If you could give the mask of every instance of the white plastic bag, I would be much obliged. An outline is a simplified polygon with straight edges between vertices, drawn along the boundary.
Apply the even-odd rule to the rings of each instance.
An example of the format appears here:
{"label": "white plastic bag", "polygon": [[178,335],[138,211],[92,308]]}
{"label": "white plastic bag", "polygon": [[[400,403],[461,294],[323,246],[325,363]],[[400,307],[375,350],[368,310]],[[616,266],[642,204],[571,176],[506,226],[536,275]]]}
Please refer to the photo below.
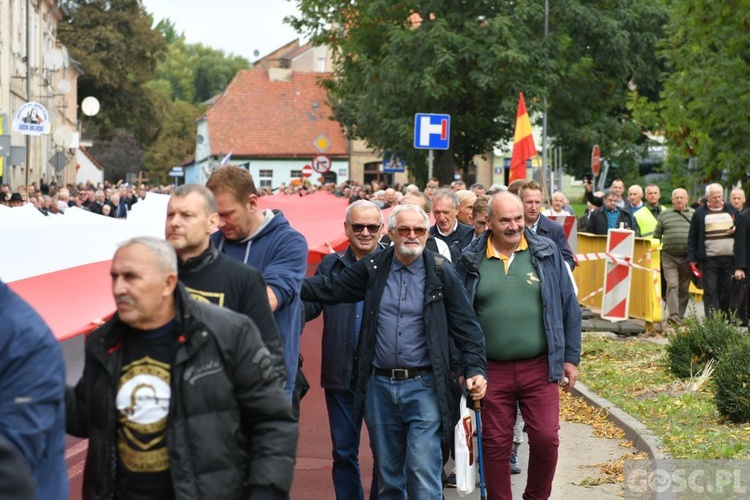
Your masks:
{"label": "white plastic bag", "polygon": [[473,492],[475,488],[475,463],[473,447],[473,429],[471,413],[467,406],[465,397],[462,396],[460,402],[460,420],[456,425],[454,430],[455,442],[455,464],[456,484],[457,492],[461,498]]}

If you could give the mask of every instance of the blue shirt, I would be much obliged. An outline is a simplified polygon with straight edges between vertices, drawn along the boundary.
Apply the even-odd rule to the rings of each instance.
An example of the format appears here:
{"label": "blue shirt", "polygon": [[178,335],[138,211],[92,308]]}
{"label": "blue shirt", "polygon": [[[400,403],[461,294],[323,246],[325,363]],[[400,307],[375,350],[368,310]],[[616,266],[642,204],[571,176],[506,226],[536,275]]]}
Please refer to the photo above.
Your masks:
{"label": "blue shirt", "polygon": [[618,228],[617,224],[619,217],[619,211],[617,208],[611,211],[607,209],[604,210],[607,220],[607,228]]}
{"label": "blue shirt", "polygon": [[427,348],[423,319],[425,271],[424,259],[420,257],[407,267],[394,256],[380,304],[378,319],[377,334],[373,365],[381,369],[426,367],[431,365]]}

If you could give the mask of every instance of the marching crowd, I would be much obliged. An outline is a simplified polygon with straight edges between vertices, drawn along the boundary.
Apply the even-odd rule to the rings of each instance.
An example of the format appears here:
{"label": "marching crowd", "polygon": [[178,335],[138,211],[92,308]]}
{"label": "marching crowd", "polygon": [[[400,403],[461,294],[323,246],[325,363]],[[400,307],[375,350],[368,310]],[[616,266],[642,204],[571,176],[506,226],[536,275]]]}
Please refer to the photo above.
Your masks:
{"label": "marching crowd", "polygon": [[[305,323],[323,314],[321,384],[325,393],[333,452],[332,478],[337,499],[365,498],[358,461],[362,421],[368,428],[374,463],[370,499],[439,499],[456,478],[446,472],[461,395],[482,402],[482,441],[488,499],[511,499],[510,476],[521,472],[517,452],[525,431],[529,442],[528,480],[523,498],[542,499],[550,496],[558,456],[559,391],[575,387],[581,348],[581,312],[572,275],[577,263],[561,226],[547,216],[574,215],[563,192],[555,192],[543,211],[544,189],[539,183],[523,181],[489,189],[456,181],[448,188],[431,178],[425,187],[345,184],[322,188],[350,201],[342,220],[349,246],[324,258],[313,277],[306,278],[308,244],[279,210],[260,210],[257,198],[263,195],[246,169],[229,165],[215,170],[205,186],[189,184],[170,189],[164,239],[137,237],[120,245],[110,264],[116,315],[87,337],[83,377],[67,389],[60,348],[39,316],[0,281],[0,321],[10,327],[0,343],[0,392],[9,396],[0,411],[0,458],[0,491],[36,491],[36,499],[67,498],[64,432],[89,440],[83,487],[83,498],[286,498],[291,488],[298,435],[299,402],[308,385],[301,368],[300,337]],[[632,186],[625,202],[623,181],[615,181],[607,192],[597,193],[586,183],[587,210],[578,225],[597,235],[621,226],[632,228],[641,236],[661,239],[670,322],[683,321],[690,275],[702,274],[707,309],[727,310],[728,281],[744,278],[748,218],[724,203],[721,185],[708,185],[705,204],[690,209],[685,189],[672,191],[672,210],[661,209],[659,188]],[[49,187],[41,198],[119,218],[147,194],[145,188],[123,185]],[[278,195],[305,195],[304,187],[280,187]],[[11,194],[38,200],[36,185]],[[17,473],[9,476],[3,472],[10,462]]]}

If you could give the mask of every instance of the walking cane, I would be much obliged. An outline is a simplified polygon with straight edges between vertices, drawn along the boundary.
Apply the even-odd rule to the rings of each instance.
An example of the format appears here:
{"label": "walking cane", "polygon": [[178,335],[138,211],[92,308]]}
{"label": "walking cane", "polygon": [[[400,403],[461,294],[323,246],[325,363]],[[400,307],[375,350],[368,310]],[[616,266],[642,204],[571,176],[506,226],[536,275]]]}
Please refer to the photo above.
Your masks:
{"label": "walking cane", "polygon": [[477,451],[479,468],[480,490],[480,500],[486,500],[486,496],[484,476],[482,442],[482,435],[481,412],[483,408],[483,399],[473,400],[473,407],[476,416],[477,434]]}

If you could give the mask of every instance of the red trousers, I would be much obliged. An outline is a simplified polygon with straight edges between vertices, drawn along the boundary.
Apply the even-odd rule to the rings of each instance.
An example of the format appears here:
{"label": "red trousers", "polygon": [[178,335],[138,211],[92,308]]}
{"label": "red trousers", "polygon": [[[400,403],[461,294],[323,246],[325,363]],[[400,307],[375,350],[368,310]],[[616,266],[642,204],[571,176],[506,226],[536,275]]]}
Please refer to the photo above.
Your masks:
{"label": "red trousers", "polygon": [[528,360],[503,362],[488,361],[488,386],[482,418],[483,452],[487,498],[491,500],[512,500],[509,460],[513,439],[513,428],[516,418],[516,405],[518,401],[526,427],[530,452],[527,483],[523,498],[527,500],[542,500],[550,497],[558,457],[559,437],[559,389],[557,383],[548,381],[549,371],[547,354]]}

